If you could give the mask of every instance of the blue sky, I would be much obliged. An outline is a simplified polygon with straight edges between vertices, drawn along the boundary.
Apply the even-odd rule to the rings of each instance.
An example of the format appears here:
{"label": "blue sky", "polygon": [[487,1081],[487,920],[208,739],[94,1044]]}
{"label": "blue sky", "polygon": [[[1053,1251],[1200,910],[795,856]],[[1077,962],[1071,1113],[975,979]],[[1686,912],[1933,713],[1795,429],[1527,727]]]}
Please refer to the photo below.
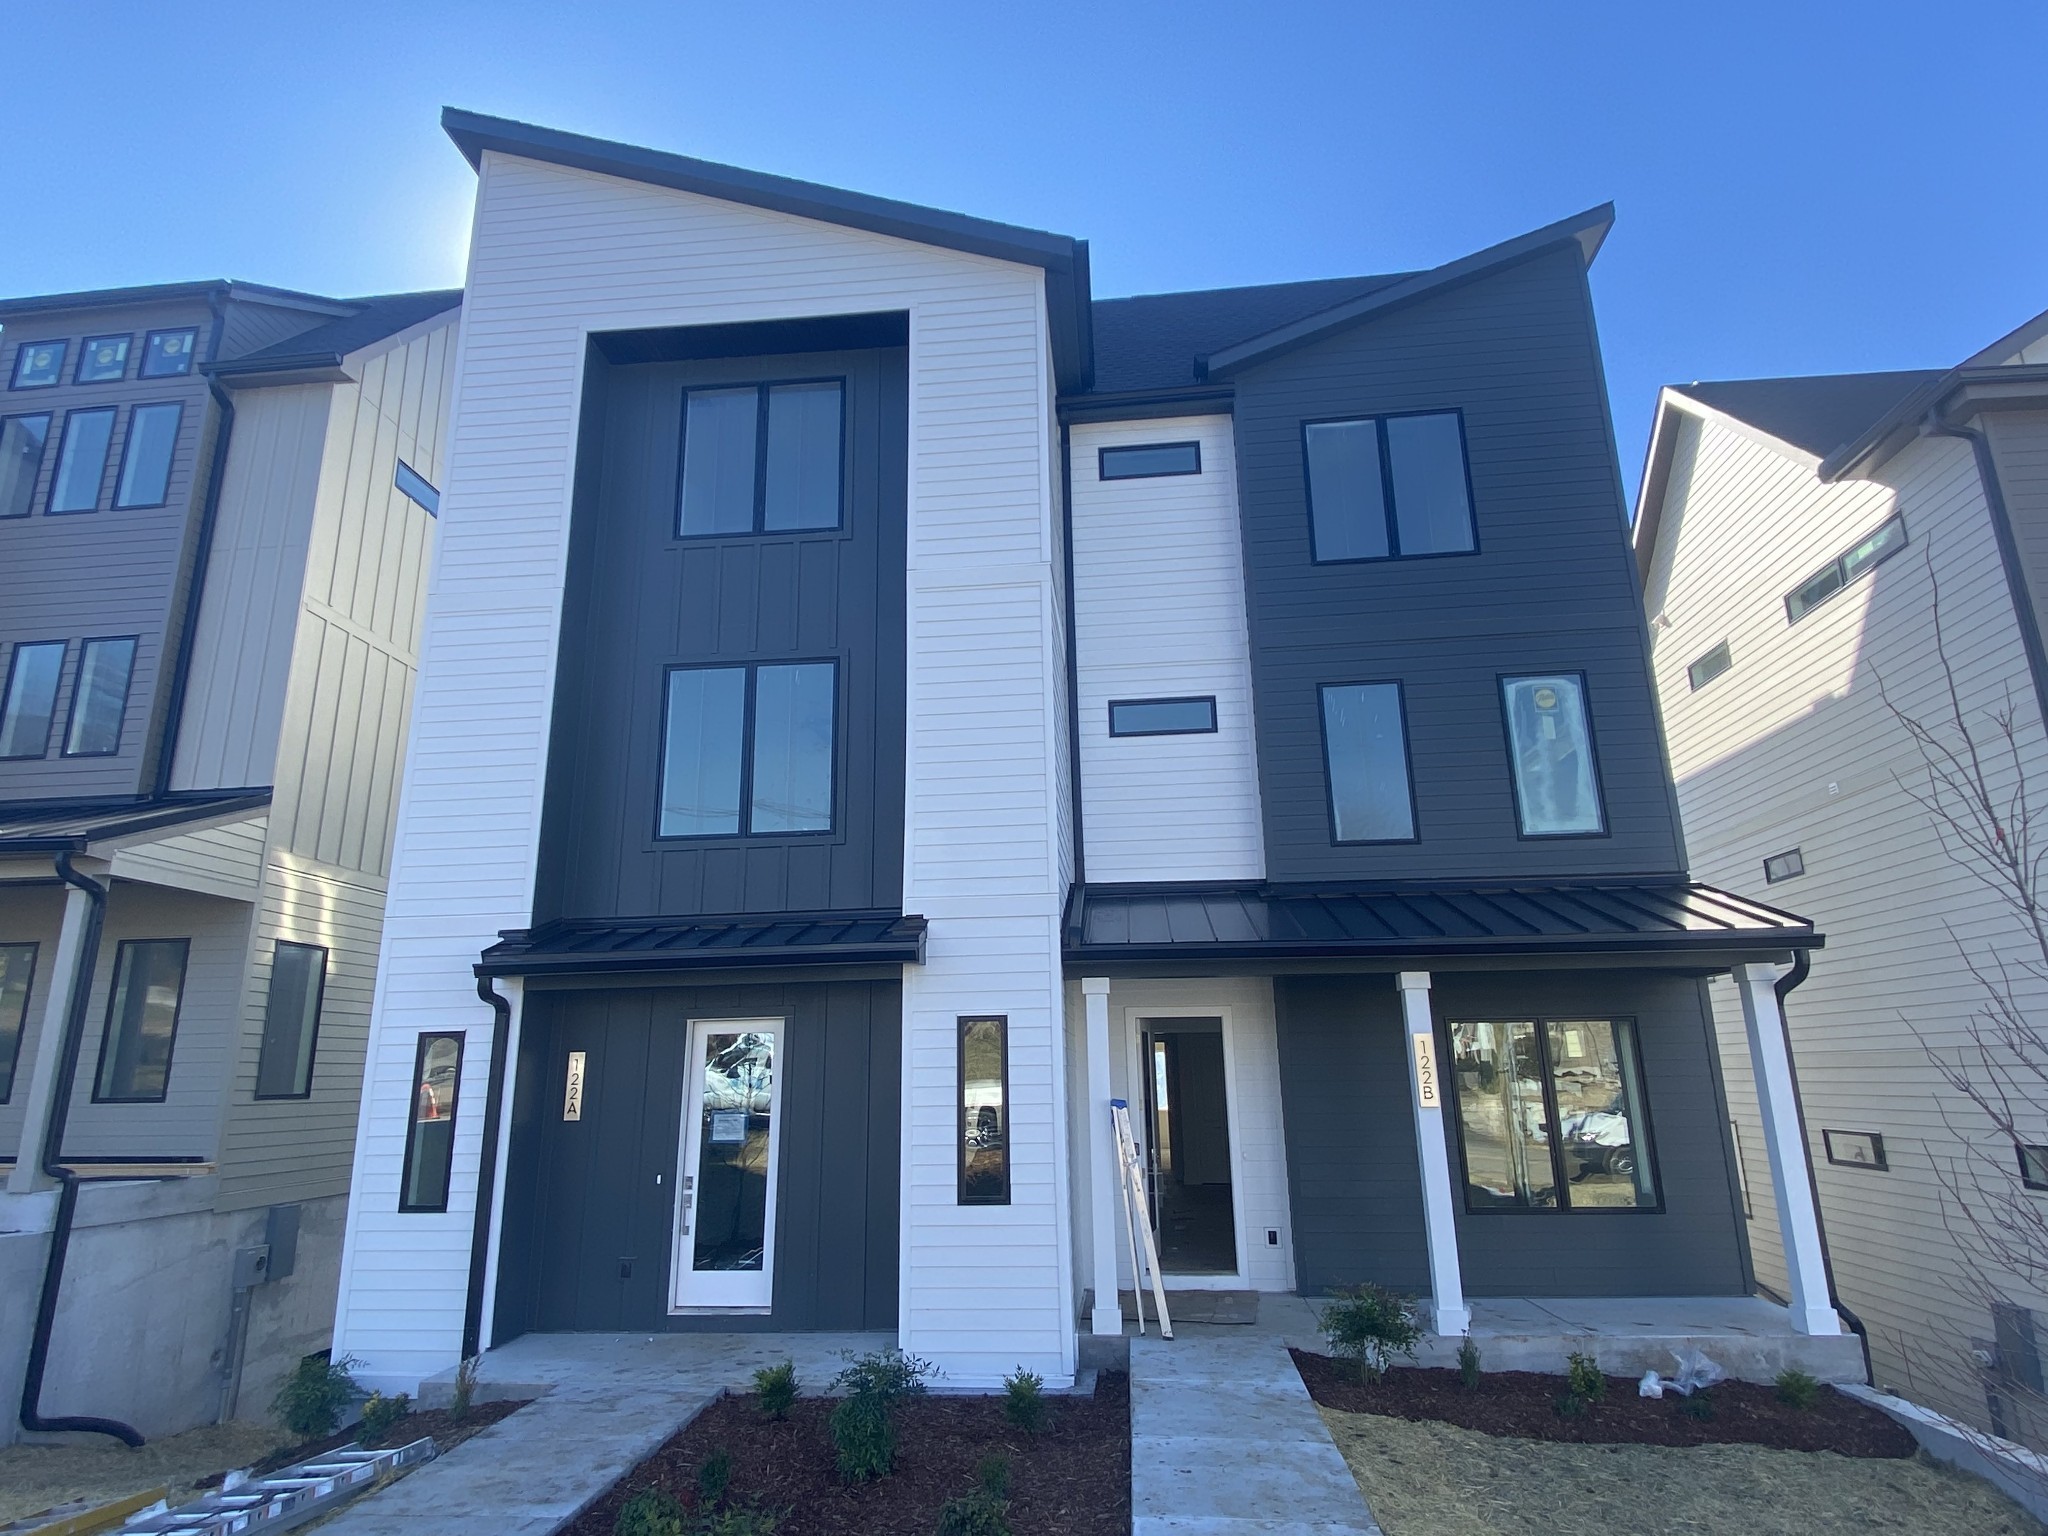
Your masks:
{"label": "blue sky", "polygon": [[352,0],[75,1],[9,8],[8,153],[0,156],[0,294],[223,276],[342,294],[459,284],[472,177],[436,125],[447,103],[1088,237],[1098,296],[1424,267],[1612,198],[1620,219],[1593,275],[1625,472],[1633,488],[1656,387],[1669,380],[1948,365],[2048,305],[2048,114],[2041,109],[2048,6],[1768,3],[1231,4],[921,3],[699,5],[695,0]]}

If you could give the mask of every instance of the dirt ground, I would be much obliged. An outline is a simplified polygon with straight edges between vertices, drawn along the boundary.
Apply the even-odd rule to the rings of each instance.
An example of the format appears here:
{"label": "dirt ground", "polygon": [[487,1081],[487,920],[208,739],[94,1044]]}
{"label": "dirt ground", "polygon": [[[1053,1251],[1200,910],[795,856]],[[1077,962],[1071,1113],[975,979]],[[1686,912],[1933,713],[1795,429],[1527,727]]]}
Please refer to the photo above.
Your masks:
{"label": "dirt ground", "polygon": [[76,1499],[93,1497],[108,1501],[161,1484],[171,1486],[174,1502],[201,1481],[254,1462],[284,1444],[290,1437],[269,1424],[237,1422],[219,1426],[208,1426],[153,1441],[135,1451],[103,1437],[82,1438],[70,1445],[18,1445],[0,1449],[0,1524]]}
{"label": "dirt ground", "polygon": [[2041,1525],[1987,1484],[1924,1459],[1852,1459],[1831,1453],[1775,1450],[1754,1446],[1577,1445],[1504,1438],[1456,1427],[1322,1409],[1326,1421],[1387,1536],[1553,1536],[1560,1531],[1598,1531],[1603,1536],[1843,1536],[1853,1533],[1968,1533],[1972,1536],[2048,1536]]}

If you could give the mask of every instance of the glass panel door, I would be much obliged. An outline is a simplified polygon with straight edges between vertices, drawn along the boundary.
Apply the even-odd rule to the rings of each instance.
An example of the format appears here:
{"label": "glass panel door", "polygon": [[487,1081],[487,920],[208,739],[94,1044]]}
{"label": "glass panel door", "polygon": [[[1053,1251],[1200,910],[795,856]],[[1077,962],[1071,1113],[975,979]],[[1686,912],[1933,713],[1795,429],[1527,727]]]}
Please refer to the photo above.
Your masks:
{"label": "glass panel door", "polygon": [[694,1021],[682,1117],[675,1262],[672,1266],[671,1302],[675,1308],[724,1307],[767,1308],[771,1303],[776,1200],[779,1092],[784,1021],[776,1019]]}

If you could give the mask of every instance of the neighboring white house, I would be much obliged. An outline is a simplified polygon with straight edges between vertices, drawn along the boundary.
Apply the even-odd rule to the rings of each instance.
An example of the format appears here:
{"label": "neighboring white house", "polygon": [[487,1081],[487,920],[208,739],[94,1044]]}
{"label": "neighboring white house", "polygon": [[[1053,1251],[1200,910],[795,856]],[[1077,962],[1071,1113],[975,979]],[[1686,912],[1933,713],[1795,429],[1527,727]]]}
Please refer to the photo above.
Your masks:
{"label": "neighboring white house", "polygon": [[[2043,1201],[2021,1177],[2026,1147],[2048,1142],[2048,1084],[2019,1072],[2018,1147],[1943,1080],[1929,1053],[1960,1062],[1985,1086],[2009,1055],[1977,1059],[1972,1042],[1987,997],[1968,967],[2028,955],[2027,933],[1927,805],[1927,766],[1901,715],[1959,745],[1948,679],[1973,736],[1995,747],[1994,711],[2016,716],[2016,754],[1990,753],[1990,783],[2009,796],[2023,768],[2037,819],[2048,809],[2040,609],[2048,587],[2048,318],[2041,315],[1952,370],[1698,383],[1663,390],[1636,519],[1636,549],[1652,626],[1655,672],[1692,869],[1704,880],[1811,915],[1829,938],[1786,1007],[1839,1299],[1866,1327],[1878,1379],[1947,1411],[2021,1435],[2042,1383],[2035,1289],[1977,1278],[1969,1213],[2032,1216]],[[1759,1279],[1783,1272],[1736,997],[1713,985]],[[2048,994],[2012,972],[2023,1008],[2048,1007]]]}

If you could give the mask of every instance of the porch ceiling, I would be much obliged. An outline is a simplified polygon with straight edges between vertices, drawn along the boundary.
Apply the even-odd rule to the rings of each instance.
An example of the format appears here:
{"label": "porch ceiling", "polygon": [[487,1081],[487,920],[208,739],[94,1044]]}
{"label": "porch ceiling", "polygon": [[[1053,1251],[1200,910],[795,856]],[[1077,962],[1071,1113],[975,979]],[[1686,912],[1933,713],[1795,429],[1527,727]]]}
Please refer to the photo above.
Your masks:
{"label": "porch ceiling", "polygon": [[1190,886],[1082,886],[1070,899],[1064,949],[1070,971],[1101,965],[1231,962],[1250,965],[1342,960],[1366,962],[1447,957],[1538,959],[1571,956],[1632,956],[1715,964],[1821,946],[1823,939],[1807,919],[1696,882],[1666,880],[1556,883],[1392,883],[1372,888],[1274,885]]}

